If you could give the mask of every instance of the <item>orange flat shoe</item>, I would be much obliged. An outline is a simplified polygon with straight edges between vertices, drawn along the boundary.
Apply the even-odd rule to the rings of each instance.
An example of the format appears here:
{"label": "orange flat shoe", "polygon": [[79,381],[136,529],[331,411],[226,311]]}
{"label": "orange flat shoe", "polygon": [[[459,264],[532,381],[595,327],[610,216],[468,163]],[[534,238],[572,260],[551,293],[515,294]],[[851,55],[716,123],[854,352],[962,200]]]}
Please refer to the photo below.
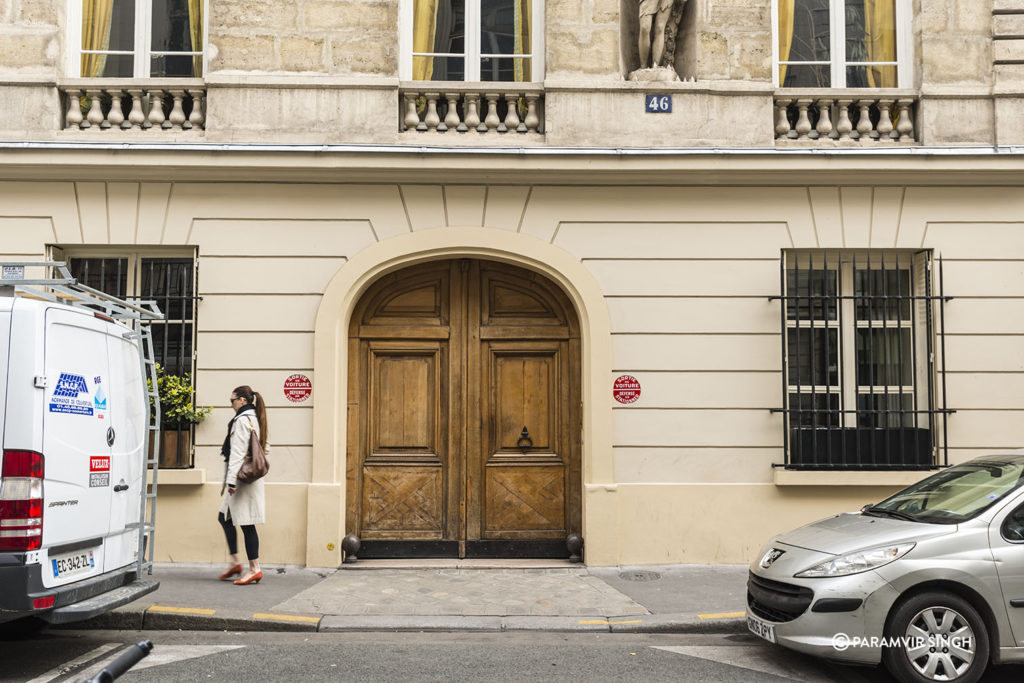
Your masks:
{"label": "orange flat shoe", "polygon": [[236,581],[232,582],[236,585],[248,585],[254,583],[258,583],[263,577],[262,571],[259,571],[245,579],[234,580]]}
{"label": "orange flat shoe", "polygon": [[241,565],[237,564],[229,569],[225,572],[219,575],[218,579],[224,580],[229,579],[234,576],[241,574],[243,569]]}

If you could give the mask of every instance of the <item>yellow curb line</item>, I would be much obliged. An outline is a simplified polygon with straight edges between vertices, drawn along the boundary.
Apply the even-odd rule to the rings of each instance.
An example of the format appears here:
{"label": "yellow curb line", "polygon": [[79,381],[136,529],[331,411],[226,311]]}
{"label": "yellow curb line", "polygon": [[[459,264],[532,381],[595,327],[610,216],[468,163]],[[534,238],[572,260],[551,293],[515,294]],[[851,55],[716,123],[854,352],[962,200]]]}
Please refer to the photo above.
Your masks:
{"label": "yellow curb line", "polygon": [[285,615],[281,615],[264,613],[256,613],[252,615],[254,619],[299,622],[318,623],[320,619],[319,617]]}
{"label": "yellow curb line", "polygon": [[147,611],[152,612],[178,613],[187,614],[212,615],[215,614],[215,610],[208,609],[160,606],[155,605],[148,608]]}
{"label": "yellow curb line", "polygon": [[577,624],[584,625],[607,625],[609,622],[606,620],[579,620]]}
{"label": "yellow curb line", "polygon": [[623,621],[611,622],[607,622],[611,625],[634,624],[643,623],[643,620],[638,619],[636,620]]}
{"label": "yellow curb line", "polygon": [[745,616],[745,612],[728,612],[726,613],[700,614],[699,613],[698,618],[703,619],[736,618]]}

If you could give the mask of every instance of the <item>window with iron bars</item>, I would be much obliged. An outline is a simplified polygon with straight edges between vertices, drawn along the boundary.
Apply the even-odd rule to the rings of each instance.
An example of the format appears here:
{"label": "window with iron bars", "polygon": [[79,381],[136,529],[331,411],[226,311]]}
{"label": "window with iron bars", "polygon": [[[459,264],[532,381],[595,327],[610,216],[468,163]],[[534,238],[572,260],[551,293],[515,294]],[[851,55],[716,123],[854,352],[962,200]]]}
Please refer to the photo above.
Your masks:
{"label": "window with iron bars", "polygon": [[[76,251],[57,257],[66,260],[72,275],[81,283],[112,295],[131,300],[155,300],[166,319],[151,323],[155,360],[167,375],[194,377],[194,358],[196,323],[196,262],[193,254],[163,254],[109,250],[94,253],[89,250]],[[190,425],[171,425],[165,423],[160,463],[161,468],[186,468],[192,466],[192,430]]]}
{"label": "window with iron bars", "polygon": [[[942,336],[943,321],[940,261],[935,270],[928,251],[812,251],[786,250],[781,261],[784,402],[786,467],[808,469],[927,469],[946,464],[945,393],[939,378],[944,378],[944,354],[935,354],[935,339]],[[932,292],[937,279],[938,295]]]}

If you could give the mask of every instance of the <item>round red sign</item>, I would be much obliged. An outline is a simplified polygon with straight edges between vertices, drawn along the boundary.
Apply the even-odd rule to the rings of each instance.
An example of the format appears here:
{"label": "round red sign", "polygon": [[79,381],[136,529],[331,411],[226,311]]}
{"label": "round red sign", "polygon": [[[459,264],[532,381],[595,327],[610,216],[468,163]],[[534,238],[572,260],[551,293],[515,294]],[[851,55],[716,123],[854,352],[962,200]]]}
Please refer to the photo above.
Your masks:
{"label": "round red sign", "polygon": [[293,374],[286,379],[283,386],[284,394],[287,399],[292,402],[302,402],[308,399],[311,394],[312,385],[310,379],[306,376],[302,374]]}
{"label": "round red sign", "polygon": [[621,403],[626,404],[634,403],[640,398],[641,392],[641,387],[639,381],[634,377],[630,375],[621,375],[615,379],[613,386],[613,396],[615,400]]}

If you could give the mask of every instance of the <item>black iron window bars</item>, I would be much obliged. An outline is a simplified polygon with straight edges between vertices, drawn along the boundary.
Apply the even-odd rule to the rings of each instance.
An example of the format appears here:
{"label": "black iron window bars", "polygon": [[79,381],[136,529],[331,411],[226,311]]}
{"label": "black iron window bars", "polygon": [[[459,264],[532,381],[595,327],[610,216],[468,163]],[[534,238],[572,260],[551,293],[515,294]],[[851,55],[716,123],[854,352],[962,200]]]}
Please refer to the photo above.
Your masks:
{"label": "black iron window bars", "polygon": [[[154,300],[165,315],[165,320],[151,326],[155,360],[167,375],[192,375],[197,303],[200,299],[195,292],[196,271],[194,259],[187,257],[155,258],[144,257],[115,256],[69,258],[69,270],[78,281],[99,290],[126,300]],[[165,424],[163,432],[174,432],[176,438],[163,440],[165,448],[161,451],[160,466],[170,468],[191,468],[191,425],[180,423],[176,425]]]}
{"label": "black iron window bars", "polygon": [[[955,411],[946,408],[943,303],[950,298],[943,294],[941,258],[934,272],[929,251],[815,251],[783,250],[781,260],[780,285],[781,301],[783,409],[784,427],[785,467],[793,469],[929,469],[947,465],[946,415]],[[933,294],[933,280],[937,280],[938,294]],[[936,337],[940,344],[940,353],[935,352]]]}

